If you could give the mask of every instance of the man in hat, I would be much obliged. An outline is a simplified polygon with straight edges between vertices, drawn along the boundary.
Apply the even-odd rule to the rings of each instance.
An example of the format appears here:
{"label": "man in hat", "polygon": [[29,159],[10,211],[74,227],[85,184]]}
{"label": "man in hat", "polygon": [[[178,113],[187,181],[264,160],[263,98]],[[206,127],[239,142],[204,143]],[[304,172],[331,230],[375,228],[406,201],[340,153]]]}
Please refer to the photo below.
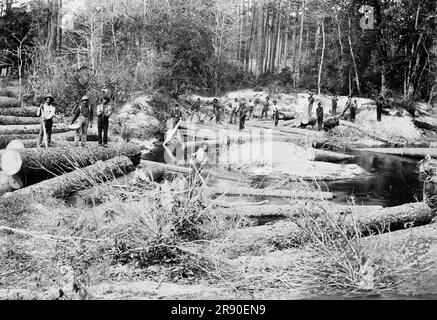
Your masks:
{"label": "man in hat", "polygon": [[221,108],[222,108],[219,103],[219,101],[216,97],[213,101],[213,112],[215,116],[216,122],[216,124],[219,124],[220,120],[220,116]]}
{"label": "man in hat", "polygon": [[331,115],[335,117],[337,114],[337,108],[339,99],[337,94],[336,93],[332,99],[332,110]]}
{"label": "man in hat", "polygon": [[313,106],[315,102],[314,94],[312,93],[311,92],[308,98],[309,105],[308,106],[308,118],[311,118],[313,107]]}
{"label": "man in hat", "polygon": [[318,126],[318,130],[321,131],[323,130],[323,124],[324,114],[324,110],[322,106],[322,103],[318,103],[318,108],[316,110],[317,120]]}
{"label": "man in hat", "polygon": [[199,97],[196,102],[194,102],[191,108],[192,111],[195,112],[199,112],[201,107],[201,100]]}
{"label": "man in hat", "polygon": [[38,142],[37,143],[37,147],[41,147],[44,141],[49,148],[51,144],[51,139],[53,123],[53,118],[55,115],[56,109],[53,105],[54,99],[52,95],[47,95],[45,98],[45,103],[41,106],[39,108],[37,112],[37,116],[41,118],[41,126],[39,134]]}
{"label": "man in hat", "polygon": [[273,103],[274,104],[273,111],[273,118],[275,125],[275,127],[278,127],[279,121],[279,110],[277,104],[278,103],[277,100],[274,100]]}
{"label": "man in hat", "polygon": [[268,113],[270,106],[270,97],[266,97],[266,101],[264,102],[262,111],[261,116],[261,121],[265,115],[266,120],[268,117]]}
{"label": "man in hat", "polygon": [[87,96],[82,97],[80,105],[76,108],[74,112],[74,116],[71,124],[74,124],[78,119],[79,128],[77,129],[74,142],[75,146],[79,146],[79,139],[83,148],[86,145],[88,128],[92,128],[93,124],[94,116],[94,111],[89,102],[89,97]]}
{"label": "man in hat", "polygon": [[348,100],[346,103],[345,108],[342,114],[341,115],[342,118],[346,112],[351,108],[353,102],[352,101],[352,96],[350,96],[349,95]]}
{"label": "man in hat", "polygon": [[239,105],[238,98],[235,98],[233,103],[231,103],[231,108],[230,119],[229,123],[232,124],[236,124],[236,122],[238,114]]}
{"label": "man in hat", "polygon": [[108,145],[108,139],[109,119],[110,115],[111,117],[112,112],[112,108],[110,104],[109,105],[110,99],[111,98],[107,95],[103,96],[103,100],[102,104],[98,105],[97,108],[98,128],[98,132],[99,146],[102,146],[106,148]]}
{"label": "man in hat", "polygon": [[173,128],[177,126],[177,124],[181,121],[183,116],[181,111],[180,106],[177,102],[171,114],[171,118],[173,118]]}
{"label": "man in hat", "polygon": [[240,131],[244,130],[245,126],[246,118],[248,111],[248,110],[246,107],[246,103],[244,98],[240,104],[238,111],[239,123],[239,129]]}

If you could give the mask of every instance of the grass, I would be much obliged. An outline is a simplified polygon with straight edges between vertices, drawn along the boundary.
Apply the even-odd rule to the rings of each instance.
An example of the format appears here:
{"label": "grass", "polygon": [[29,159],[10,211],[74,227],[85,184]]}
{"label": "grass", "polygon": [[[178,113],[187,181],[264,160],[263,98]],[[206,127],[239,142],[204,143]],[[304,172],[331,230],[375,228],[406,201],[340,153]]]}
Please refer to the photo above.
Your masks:
{"label": "grass", "polygon": [[[97,188],[102,199],[91,207],[84,204],[68,205],[50,201],[38,206],[24,202],[12,204],[23,221],[12,219],[11,212],[0,214],[2,226],[8,226],[10,230],[0,230],[0,268],[2,276],[0,297],[2,289],[20,288],[24,290],[21,296],[13,294],[12,298],[65,299],[91,299],[94,295],[88,288],[98,283],[114,281],[151,279],[158,283],[169,282],[185,285],[196,284],[203,280],[222,291],[224,297],[249,299],[256,298],[319,297],[323,295],[347,296],[351,294],[366,294],[395,290],[428,267],[429,240],[411,236],[403,240],[395,250],[396,254],[386,254],[385,243],[370,242],[359,231],[354,224],[346,226],[341,219],[334,219],[330,213],[314,215],[311,205],[302,207],[301,213],[291,219],[299,230],[299,245],[287,238],[276,239],[273,234],[266,234],[267,242],[255,243],[256,250],[231,241],[227,236],[230,232],[246,233],[253,224],[249,219],[237,215],[217,215],[214,211],[215,202],[208,198],[198,184],[181,177],[161,183],[131,179],[118,183],[103,184],[92,177],[87,177],[87,184]],[[315,190],[304,184],[306,190]]]}

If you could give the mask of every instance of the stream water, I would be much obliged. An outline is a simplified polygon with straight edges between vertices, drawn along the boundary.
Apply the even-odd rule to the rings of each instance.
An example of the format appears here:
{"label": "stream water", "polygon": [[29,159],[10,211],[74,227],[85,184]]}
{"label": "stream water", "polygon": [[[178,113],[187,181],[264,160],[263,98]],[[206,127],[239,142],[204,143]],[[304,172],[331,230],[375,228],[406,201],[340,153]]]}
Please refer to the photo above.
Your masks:
{"label": "stream water", "polygon": [[[380,154],[369,152],[354,152],[355,158],[343,164],[356,164],[370,173],[351,179],[318,183],[323,191],[331,191],[334,195],[334,203],[347,204],[353,201],[358,205],[379,205],[385,207],[390,207],[423,200],[423,196],[424,190],[430,194],[435,193],[434,186],[428,183],[425,185],[424,179],[420,174],[417,165],[417,161],[403,157]],[[148,156],[148,160],[159,162],[164,162],[164,147],[159,147]],[[257,197],[249,200],[259,202],[257,201],[269,200],[270,204],[286,204],[287,200],[275,198],[267,199],[263,197]],[[235,182],[223,180],[218,182],[219,185],[232,188],[235,184]],[[222,174],[226,174],[225,170],[215,168]]]}

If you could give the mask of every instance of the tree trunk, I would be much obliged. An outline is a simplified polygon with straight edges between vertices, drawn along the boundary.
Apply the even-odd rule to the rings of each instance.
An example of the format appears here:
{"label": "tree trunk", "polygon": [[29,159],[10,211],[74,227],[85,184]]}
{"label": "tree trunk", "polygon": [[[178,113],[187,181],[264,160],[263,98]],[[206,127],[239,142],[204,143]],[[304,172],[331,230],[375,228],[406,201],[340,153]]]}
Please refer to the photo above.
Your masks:
{"label": "tree trunk", "polygon": [[58,36],[59,8],[59,4],[58,0],[51,0],[51,21],[50,25],[51,29],[50,33],[49,48],[52,53],[56,52],[56,51],[58,47]]}
{"label": "tree trunk", "polygon": [[[5,97],[0,96],[0,108],[20,108],[21,104],[20,100],[15,98]],[[5,112],[7,112],[6,110]]]}
{"label": "tree trunk", "polygon": [[[4,126],[0,127],[0,135],[26,135],[39,134],[40,130],[40,125],[13,126],[12,125],[10,126]],[[52,134],[69,132],[76,131],[64,126],[60,126],[54,125],[53,127]]]}
{"label": "tree trunk", "polygon": [[37,117],[23,117],[5,116],[0,116],[0,125],[30,125],[37,124],[41,123],[41,119]]}
{"label": "tree trunk", "polygon": [[257,3],[258,22],[257,25],[258,26],[257,33],[257,76],[259,76],[263,73],[264,51],[265,42],[264,35],[264,0],[258,0]]}
{"label": "tree trunk", "polygon": [[324,25],[324,18],[322,18],[321,25],[322,32],[323,42],[322,52],[320,65],[319,69],[318,82],[318,95],[321,95],[321,85],[323,66],[325,54],[326,44],[325,30]]}
{"label": "tree trunk", "polygon": [[130,159],[124,156],[120,156],[104,161],[100,161],[90,166],[80,169],[71,172],[51,179],[43,181],[34,185],[9,194],[4,198],[0,200],[2,202],[10,199],[23,197],[24,198],[30,198],[39,200],[43,200],[51,197],[60,199],[64,199],[76,192],[82,190],[92,187],[97,184],[116,178],[133,171],[135,167]]}
{"label": "tree trunk", "polygon": [[299,46],[297,62],[296,69],[296,73],[295,71],[296,77],[295,82],[295,86],[298,86],[300,82],[300,72],[302,56],[303,35],[304,28],[305,12],[305,0],[302,0],[301,24],[300,33]]}
{"label": "tree trunk", "polygon": [[348,20],[349,24],[349,28],[348,39],[350,48],[351,56],[352,59],[355,72],[355,79],[357,87],[358,94],[361,96],[361,90],[359,76],[358,70],[356,62],[352,44],[351,35],[351,27],[352,29],[351,20],[349,16]]}
{"label": "tree trunk", "polygon": [[35,134],[25,135],[16,135],[12,134],[14,135],[0,135],[0,149],[5,149],[11,141],[17,140],[22,141],[32,140],[36,141],[39,135]]}
{"label": "tree trunk", "polygon": [[16,108],[0,108],[0,116],[20,117],[35,117],[37,113],[38,109],[37,107],[24,107],[18,108],[14,107]]}

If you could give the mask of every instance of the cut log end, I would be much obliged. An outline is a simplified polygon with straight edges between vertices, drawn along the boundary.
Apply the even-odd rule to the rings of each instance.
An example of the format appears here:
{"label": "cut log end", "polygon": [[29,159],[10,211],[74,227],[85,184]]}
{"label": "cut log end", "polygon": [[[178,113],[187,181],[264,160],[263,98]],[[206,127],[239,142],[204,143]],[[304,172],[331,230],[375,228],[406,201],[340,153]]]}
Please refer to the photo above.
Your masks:
{"label": "cut log end", "polygon": [[22,158],[20,154],[17,150],[5,150],[1,157],[1,165],[2,169],[7,175],[12,176],[18,173],[20,170],[22,166]]}

